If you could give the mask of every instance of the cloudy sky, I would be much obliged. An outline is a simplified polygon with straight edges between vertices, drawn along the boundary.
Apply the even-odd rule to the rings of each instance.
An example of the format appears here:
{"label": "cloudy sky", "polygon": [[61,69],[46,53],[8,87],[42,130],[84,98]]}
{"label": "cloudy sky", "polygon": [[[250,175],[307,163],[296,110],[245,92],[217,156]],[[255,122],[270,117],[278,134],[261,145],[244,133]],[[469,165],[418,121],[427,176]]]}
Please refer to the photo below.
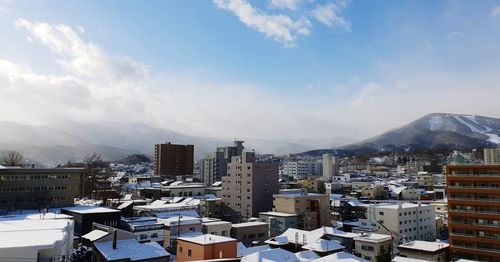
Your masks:
{"label": "cloudy sky", "polygon": [[67,120],[84,122],[107,121],[138,122],[196,135],[216,137],[297,138],[367,137],[406,123],[431,112],[464,113],[500,117],[500,1],[450,1],[262,0],[106,1],[0,1],[0,120],[31,124],[43,124]]}

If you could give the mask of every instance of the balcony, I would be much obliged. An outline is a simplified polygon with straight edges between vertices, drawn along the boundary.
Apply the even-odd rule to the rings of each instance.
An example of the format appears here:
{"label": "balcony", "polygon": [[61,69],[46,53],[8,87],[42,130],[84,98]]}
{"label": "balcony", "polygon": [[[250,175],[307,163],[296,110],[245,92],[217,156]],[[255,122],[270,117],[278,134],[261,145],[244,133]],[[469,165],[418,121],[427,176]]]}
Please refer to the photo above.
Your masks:
{"label": "balcony", "polygon": [[469,250],[477,250],[491,252],[500,253],[500,251],[499,249],[483,247],[478,247],[473,245],[469,245],[453,244],[452,247],[459,248],[461,248]]}
{"label": "balcony", "polygon": [[475,234],[461,233],[453,232],[449,235],[455,236],[468,237],[474,238],[491,239],[496,240],[500,240],[500,235],[495,236],[493,235],[481,235]]}
{"label": "balcony", "polygon": [[500,202],[500,198],[476,198],[472,197],[468,198],[462,197],[449,197],[449,200],[454,200],[471,201],[477,201],[496,202]]}
{"label": "balcony", "polygon": [[451,221],[451,224],[458,225],[467,225],[482,226],[487,227],[500,228],[500,225],[489,223],[480,223],[472,221]]}
{"label": "balcony", "polygon": [[500,188],[500,187],[496,187],[482,186],[477,186],[461,185],[457,186],[456,185],[452,186],[448,186],[448,188],[453,189],[484,189],[495,190],[499,190]]}
{"label": "balcony", "polygon": [[500,209],[499,211],[491,210],[483,210],[477,211],[472,209],[468,210],[464,209],[450,209],[449,212],[454,212],[471,213],[478,213],[485,214],[500,215]]}
{"label": "balcony", "polygon": [[452,173],[447,175],[450,175],[448,176],[461,177],[499,177],[500,175],[500,173],[484,173],[480,174],[474,173],[461,173],[463,174],[457,173]]}

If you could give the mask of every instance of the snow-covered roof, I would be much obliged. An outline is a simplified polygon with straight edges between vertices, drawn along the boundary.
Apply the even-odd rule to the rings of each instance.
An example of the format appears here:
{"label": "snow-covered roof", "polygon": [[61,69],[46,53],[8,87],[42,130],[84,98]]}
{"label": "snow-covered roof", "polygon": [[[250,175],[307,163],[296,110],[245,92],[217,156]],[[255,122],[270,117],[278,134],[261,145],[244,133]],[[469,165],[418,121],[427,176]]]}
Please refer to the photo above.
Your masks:
{"label": "snow-covered roof", "polygon": [[90,240],[92,242],[93,242],[111,233],[105,231],[99,230],[96,229],[82,236],[82,238],[84,238]]}
{"label": "snow-covered roof", "polygon": [[243,257],[241,259],[242,262],[279,262],[283,261],[292,262],[300,262],[300,261],[296,256],[294,253],[279,248],[275,249],[272,249],[260,251],[251,254]]}
{"label": "snow-covered roof", "polygon": [[346,252],[342,251],[326,256],[313,260],[315,262],[369,262],[369,261],[358,257]]}
{"label": "snow-covered roof", "polygon": [[300,260],[298,261],[304,262],[315,261],[313,260],[319,258],[319,256],[314,252],[310,250],[305,250],[307,251],[303,251],[295,253],[295,256]]}
{"label": "snow-covered roof", "polygon": [[114,260],[129,259],[132,261],[136,261],[149,259],[169,256],[170,255],[162,246],[155,242],[151,242],[140,244],[137,240],[133,239],[129,239],[125,240],[118,240],[116,245],[116,249],[113,249],[113,241],[95,243],[95,246],[104,257],[107,261]]}
{"label": "snow-covered roof", "polygon": [[126,201],[124,202],[117,207],[117,209],[118,209],[120,210],[125,208],[133,204],[133,201]]}
{"label": "snow-covered roof", "polygon": [[374,243],[378,243],[386,241],[390,241],[392,239],[390,235],[379,234],[373,233],[370,233],[366,234],[362,234],[362,235],[355,238],[354,239],[354,240],[359,241],[370,242]]}
{"label": "snow-covered roof", "polygon": [[439,241],[435,241],[433,242],[427,241],[415,240],[398,246],[399,248],[410,249],[429,252],[434,252],[440,250],[449,246],[449,244],[444,242]]}
{"label": "snow-covered roof", "polygon": [[395,256],[392,260],[392,262],[428,262],[428,260],[419,259],[404,257],[399,256]]}
{"label": "snow-covered roof", "polygon": [[156,217],[164,219],[168,219],[173,217],[177,217],[180,215],[184,217],[194,217],[198,218],[200,217],[197,211],[195,210],[177,210],[175,211],[159,212],[154,214]]}
{"label": "snow-covered roof", "polygon": [[246,256],[260,251],[271,249],[272,248],[268,245],[263,245],[251,247],[246,247],[243,243],[239,242],[237,244],[237,256],[240,257]]}
{"label": "snow-covered roof", "polygon": [[179,219],[179,216],[174,216],[176,217],[172,217],[165,219],[159,219],[160,222],[163,223],[168,226],[175,226],[179,224],[179,220],[181,225],[200,224],[202,222],[200,218],[184,216],[181,216]]}
{"label": "snow-covered roof", "polygon": [[274,212],[270,211],[272,212],[260,212],[261,215],[275,216],[280,217],[295,217],[298,215],[296,214],[287,213],[281,212]]}
{"label": "snow-covered roof", "polygon": [[203,235],[192,237],[181,237],[178,239],[182,240],[202,245],[212,244],[219,243],[235,241],[237,241],[236,239],[228,237],[221,236],[210,234],[203,234]]}
{"label": "snow-covered roof", "polygon": [[75,207],[71,207],[61,208],[64,210],[70,211],[75,213],[82,214],[102,213],[107,213],[118,212],[122,212],[119,210],[104,207],[88,206],[73,206]]}
{"label": "snow-covered roof", "polygon": [[302,246],[303,249],[306,249],[311,250],[317,252],[328,252],[337,250],[341,250],[345,248],[345,246],[341,245],[339,241],[333,240],[318,239],[318,240],[312,243]]}
{"label": "snow-covered roof", "polygon": [[325,234],[335,236],[346,238],[354,238],[359,236],[362,234],[358,233],[347,232],[331,227],[326,227],[324,226],[315,230],[311,231],[313,233],[320,237]]}
{"label": "snow-covered roof", "polygon": [[58,242],[70,237],[74,233],[70,229],[73,225],[73,221],[69,219],[37,219],[35,215],[32,219],[18,218],[10,216],[8,217],[4,217],[0,222],[0,248],[34,247],[40,249],[53,248]]}
{"label": "snow-covered roof", "polygon": [[232,227],[236,228],[247,227],[260,226],[264,225],[268,225],[268,224],[264,222],[259,222],[255,221],[253,222],[248,222],[242,223],[232,224]]}

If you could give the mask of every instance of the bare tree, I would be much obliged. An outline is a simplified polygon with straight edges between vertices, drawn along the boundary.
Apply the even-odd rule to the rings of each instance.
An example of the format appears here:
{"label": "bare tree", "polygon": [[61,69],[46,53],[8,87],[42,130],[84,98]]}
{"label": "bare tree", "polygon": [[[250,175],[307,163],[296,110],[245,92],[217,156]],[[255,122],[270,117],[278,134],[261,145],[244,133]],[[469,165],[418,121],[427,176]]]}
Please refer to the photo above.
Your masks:
{"label": "bare tree", "polygon": [[23,164],[24,158],[22,154],[16,151],[9,151],[5,153],[3,157],[3,162],[8,166],[20,166]]}

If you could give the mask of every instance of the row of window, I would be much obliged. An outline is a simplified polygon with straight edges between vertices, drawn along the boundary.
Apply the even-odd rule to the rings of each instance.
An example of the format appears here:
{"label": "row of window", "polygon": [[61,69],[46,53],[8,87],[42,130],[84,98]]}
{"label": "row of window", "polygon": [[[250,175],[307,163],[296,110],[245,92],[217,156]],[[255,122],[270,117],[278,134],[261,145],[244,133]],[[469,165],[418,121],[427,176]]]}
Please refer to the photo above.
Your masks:
{"label": "row of window", "polygon": [[4,175],[0,176],[0,180],[9,180],[13,181],[22,180],[46,180],[65,179],[70,179],[72,175],[64,174],[62,175]]}
{"label": "row of window", "polygon": [[69,190],[69,186],[29,186],[27,187],[2,187],[0,190],[2,192],[24,192],[43,191],[65,191]]}
{"label": "row of window", "polygon": [[[30,203],[38,201],[31,198],[27,199],[0,199],[0,204],[15,204]],[[70,198],[66,196],[63,196],[59,197],[50,197],[45,200],[46,201],[65,201],[70,200]]]}

